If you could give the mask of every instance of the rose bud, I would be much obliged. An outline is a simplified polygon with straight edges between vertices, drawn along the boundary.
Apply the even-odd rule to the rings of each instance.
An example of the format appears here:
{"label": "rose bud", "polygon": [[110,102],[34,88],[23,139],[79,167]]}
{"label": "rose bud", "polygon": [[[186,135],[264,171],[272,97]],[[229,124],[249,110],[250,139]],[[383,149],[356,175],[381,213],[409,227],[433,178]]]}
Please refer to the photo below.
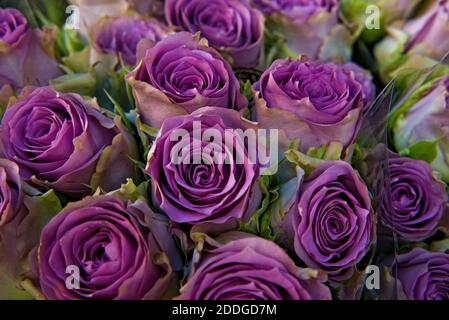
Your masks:
{"label": "rose bud", "polygon": [[262,75],[259,81],[253,85],[255,104],[253,118],[265,128],[275,128],[284,130],[290,139],[299,139],[301,151],[307,152],[309,148],[325,145],[332,141],[341,142],[346,148],[353,143],[361,124],[361,117],[364,105],[363,98],[363,87],[356,79],[355,73],[345,67],[329,63],[312,62],[305,58],[299,60],[285,59],[275,61]]}
{"label": "rose bud", "polygon": [[239,83],[233,72],[231,67],[219,54],[196,36],[186,32],[182,32],[168,36],[146,52],[142,62],[136,69],[127,76],[127,80],[132,87],[137,106],[137,111],[143,122],[151,126],[159,128],[164,120],[170,117],[189,114],[198,109],[205,106],[215,106],[243,111],[247,106],[247,100],[240,92]]}
{"label": "rose bud", "polygon": [[202,37],[206,38],[211,46],[228,54],[232,57],[233,64],[237,67],[247,68],[256,67],[259,63],[263,44],[264,24],[264,17],[260,11],[252,8],[247,0],[167,0],[165,3],[165,9],[166,19],[171,26],[176,26],[192,33],[200,32]]}
{"label": "rose bud", "polygon": [[120,120],[117,116],[115,121],[103,114],[95,103],[86,101],[76,94],[62,94],[57,92],[50,87],[24,89],[18,101],[8,107],[2,121],[0,132],[1,136],[1,150],[6,158],[16,162],[20,168],[20,174],[25,180],[38,186],[52,188],[65,194],[70,197],[80,197],[90,193],[99,187],[107,191],[116,189],[128,178],[135,176],[135,168],[130,158],[137,159],[137,147],[133,137],[123,129]]}
{"label": "rose bud", "polygon": [[445,188],[445,184],[435,178],[432,174],[432,170],[429,164],[424,161],[421,161],[399,156],[391,152],[388,163],[390,186],[390,197],[383,197],[384,201],[380,208],[379,213],[381,220],[387,225],[393,228],[400,238],[409,241],[421,241],[426,239],[433,235],[437,230],[443,217],[446,215],[446,208],[448,197]]}
{"label": "rose bud", "polygon": [[323,284],[326,280],[325,274],[316,270],[297,267],[287,254],[276,243],[249,234],[238,232],[224,233],[216,239],[206,238],[196,250],[195,254],[199,256],[199,261],[193,263],[193,268],[185,284],[181,289],[181,294],[177,299],[190,300],[331,300],[331,294],[330,289]]}
{"label": "rose bud", "polygon": [[411,68],[415,69],[422,68],[430,68],[438,61],[442,59],[449,50],[449,0],[435,0],[431,5],[420,11],[418,15],[412,19],[391,25],[387,30],[388,36],[378,43],[374,49],[374,55],[382,78],[386,82],[394,78],[399,75],[401,71],[405,71]]}
{"label": "rose bud", "polygon": [[405,52],[413,54],[420,54],[438,60],[442,58],[449,50],[449,0],[437,0],[430,8],[427,12],[420,16],[407,22],[407,23],[404,27],[405,32],[410,36],[406,45]]}
{"label": "rose bud", "polygon": [[317,1],[313,0],[297,1],[271,0],[252,0],[255,7],[260,9],[268,18],[268,25],[267,29],[277,31],[286,37],[287,45],[290,50],[297,55],[305,55],[312,59],[329,60],[337,62],[345,62],[350,60],[352,41],[348,30],[342,25],[338,24],[339,5],[339,1],[335,0],[329,0]]}
{"label": "rose bud", "polygon": [[396,263],[392,267],[392,273],[399,281],[407,299],[412,300],[449,300],[449,254],[441,252],[430,252],[420,248],[416,248],[406,254],[400,254],[397,259]]}
{"label": "rose bud", "polygon": [[78,299],[122,299],[126,300],[141,299],[161,299],[176,278],[173,269],[179,261],[177,248],[167,228],[167,222],[152,212],[143,200],[127,201],[116,195],[102,195],[88,198],[69,204],[47,224],[42,232],[39,247],[39,273],[42,292],[49,299],[55,300]]}
{"label": "rose bud", "polygon": [[58,67],[57,61],[50,56],[44,49],[49,47],[48,43],[44,43],[44,31],[38,30],[32,30],[23,14],[16,9],[8,8],[4,9],[0,7],[0,88],[7,84],[11,86],[16,90],[22,89],[25,85],[47,85],[50,79],[58,77],[61,73]]}
{"label": "rose bud", "polygon": [[165,37],[166,33],[165,27],[159,22],[155,20],[146,20],[123,16],[125,17],[103,19],[95,29],[94,34],[95,41],[94,46],[101,54],[112,54],[122,59],[125,64],[133,66],[138,62],[136,57],[138,44],[142,40],[151,41],[155,43]]}
{"label": "rose bud", "polygon": [[429,162],[434,170],[438,171],[441,174],[444,181],[449,182],[449,102],[449,76],[438,78],[416,90],[413,94],[393,115],[390,119],[394,146],[399,153]]}
{"label": "rose bud", "polygon": [[[254,130],[258,129],[254,124],[242,118],[237,111],[216,107],[205,107],[194,112],[190,115],[173,117],[165,120],[150,151],[146,168],[146,172],[151,178],[153,203],[169,217],[174,222],[193,225],[206,223],[218,225],[228,224],[235,226],[239,220],[246,221],[257,209],[260,203],[261,195],[257,180],[259,176],[259,165],[255,159],[251,158],[249,145],[236,132],[228,129]],[[221,141],[215,139],[211,142],[207,139],[197,140],[197,135],[203,136],[213,130],[222,137]],[[195,156],[199,157],[199,161],[195,160]],[[231,138],[234,143],[228,143]],[[207,152],[208,148],[214,152]]]}

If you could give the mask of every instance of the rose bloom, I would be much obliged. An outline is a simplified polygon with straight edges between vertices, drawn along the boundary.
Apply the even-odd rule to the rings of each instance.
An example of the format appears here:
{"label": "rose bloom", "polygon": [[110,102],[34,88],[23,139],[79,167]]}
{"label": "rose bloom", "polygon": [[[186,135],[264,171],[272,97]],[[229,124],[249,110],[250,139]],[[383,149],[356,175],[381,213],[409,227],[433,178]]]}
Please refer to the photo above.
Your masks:
{"label": "rose bloom", "polygon": [[449,300],[449,254],[441,252],[430,252],[420,248],[415,248],[409,253],[399,255],[396,262],[392,267],[393,274],[399,281],[408,300]]}
{"label": "rose bloom", "polygon": [[115,55],[122,59],[127,64],[133,66],[136,64],[137,60],[136,55],[139,42],[144,39],[148,41],[156,42],[162,39],[166,34],[166,29],[162,24],[155,20],[146,20],[123,16],[125,17],[113,18],[108,18],[101,21],[94,31],[94,36],[95,40],[94,45],[100,53]]}
{"label": "rose bloom", "polygon": [[[205,107],[194,112],[190,115],[180,116],[167,119],[162,126],[148,156],[146,172],[151,178],[153,203],[166,214],[172,221],[194,225],[203,223],[235,225],[238,220],[246,220],[255,212],[259,205],[261,196],[257,180],[259,176],[259,165],[250,159],[248,146],[235,131],[225,132],[226,129],[257,130],[255,125],[244,119],[234,110],[216,107]],[[207,129],[212,128],[219,131],[224,140],[228,135],[234,142],[231,146],[223,141],[196,141],[194,134],[194,128],[195,122],[200,124],[201,135],[206,133]],[[205,150],[212,143],[214,147],[214,155],[209,156]],[[197,164],[193,159],[194,155],[204,155]],[[183,131],[182,136],[174,138],[172,133]],[[243,161],[238,163],[237,156]],[[177,156],[180,161],[174,161]]]}
{"label": "rose bloom", "polygon": [[202,36],[208,39],[210,45],[231,55],[233,63],[236,67],[250,68],[258,65],[262,49],[264,29],[264,17],[260,11],[251,7],[248,0],[167,0],[165,3],[165,12],[166,18],[170,25],[179,27],[192,33],[200,32]]}
{"label": "rose bloom", "polygon": [[242,111],[247,107],[247,100],[240,92],[239,82],[233,72],[231,67],[220,55],[217,51],[207,46],[207,44],[196,36],[186,32],[182,32],[168,36],[146,52],[142,62],[134,71],[126,77],[132,87],[137,106],[137,111],[143,122],[158,129],[166,118],[181,115],[186,115],[204,106],[215,106]]}
{"label": "rose bloom", "polygon": [[413,146],[422,141],[435,143],[436,155],[433,159],[428,159],[433,169],[441,173],[444,181],[449,182],[449,160],[447,156],[449,149],[449,76],[444,76],[434,80],[429,84],[416,90],[409,100],[405,102],[406,108],[399,109],[400,113],[392,127],[393,140],[396,150],[400,152]]}
{"label": "rose bloom", "polygon": [[363,102],[366,110],[369,105],[375,101],[376,97],[376,87],[373,82],[373,77],[369,71],[364,69],[358,65],[352,62],[348,62],[343,65],[344,68],[353,72],[356,81],[362,85],[362,92]]}
{"label": "rose bloom", "polygon": [[367,187],[360,177],[348,163],[341,161],[330,161],[321,164],[305,179],[300,188],[296,204],[287,215],[286,221],[290,223],[286,230],[294,238],[294,249],[299,258],[309,267],[326,271],[330,280],[341,281],[351,278],[355,266],[368,252],[375,239],[375,220]]}
{"label": "rose bloom", "polygon": [[254,117],[264,128],[275,128],[284,130],[290,139],[299,139],[301,150],[305,152],[312,147],[318,147],[333,141],[338,141],[347,146],[353,143],[361,124],[361,117],[364,105],[363,100],[363,86],[356,80],[354,72],[345,67],[328,63],[313,62],[305,58],[299,60],[285,59],[275,61],[262,75],[259,81],[253,85],[255,98]]}
{"label": "rose bloom", "polygon": [[[106,195],[86,198],[78,202],[71,203],[49,222],[42,231],[39,249],[39,274],[42,291],[47,298],[52,300],[69,299],[160,299],[166,292],[169,286],[176,278],[172,268],[180,262],[175,243],[167,228],[167,222],[154,215],[143,201],[139,200],[135,202],[126,201],[116,196]],[[79,269],[79,288],[68,289],[65,282],[69,275],[66,270],[70,265]]]}
{"label": "rose bloom", "polygon": [[420,54],[438,60],[442,59],[449,50],[449,0],[436,0],[430,8],[423,14],[411,20],[404,26],[404,30],[410,37],[405,49],[406,53]]}
{"label": "rose bloom", "polygon": [[13,162],[6,159],[0,159],[0,228],[5,225],[13,221],[21,218],[25,212],[23,206],[23,194],[21,181],[19,173],[19,167]]}
{"label": "rose bloom", "polygon": [[298,268],[286,253],[275,243],[255,236],[239,232],[231,232],[222,235],[217,239],[213,240],[209,239],[203,250],[195,252],[200,255],[199,261],[195,263],[186,283],[181,289],[181,294],[177,299],[190,300],[331,300],[330,289],[323,284],[326,280],[325,274],[315,270]]}
{"label": "rose bloom", "polygon": [[391,197],[384,197],[384,202],[380,209],[380,217],[387,225],[392,226],[395,232],[403,239],[410,241],[421,241],[431,236],[436,232],[441,220],[445,214],[448,197],[445,188],[445,184],[438,180],[433,176],[431,167],[426,162],[398,156],[391,152],[388,162],[389,168],[389,176]]}
{"label": "rose bloom", "polygon": [[339,1],[335,0],[304,0],[300,1],[282,0],[252,0],[253,4],[263,12],[270,17],[276,28],[286,37],[288,46],[290,50],[297,54],[303,54],[313,59],[322,58],[324,46],[332,38],[331,31],[338,24]]}
{"label": "rose bloom", "polygon": [[28,24],[25,17],[18,10],[10,8],[0,8],[0,88],[7,84],[12,86],[16,90],[20,89],[27,85],[47,85],[49,80],[60,75],[61,71],[59,70],[57,61],[51,57],[44,49],[48,44],[43,43],[44,32],[40,30],[33,31]]}
{"label": "rose bloom", "polygon": [[17,163],[20,168],[20,173],[23,178],[34,184],[51,188],[64,193],[71,197],[77,197],[85,195],[100,187],[108,191],[118,188],[126,179],[135,175],[135,168],[129,157],[137,159],[137,147],[133,137],[121,128],[121,124],[117,117],[115,122],[103,114],[98,107],[92,103],[85,101],[78,94],[61,94],[49,87],[41,88],[25,88],[17,102],[9,106],[2,120],[1,129],[1,150],[5,157]]}

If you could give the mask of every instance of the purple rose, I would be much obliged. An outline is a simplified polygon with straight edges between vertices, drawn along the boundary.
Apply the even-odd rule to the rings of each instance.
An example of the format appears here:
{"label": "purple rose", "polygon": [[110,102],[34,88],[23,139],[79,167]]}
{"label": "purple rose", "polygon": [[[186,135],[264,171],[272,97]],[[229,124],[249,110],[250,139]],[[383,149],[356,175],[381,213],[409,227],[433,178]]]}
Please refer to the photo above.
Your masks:
{"label": "purple rose", "polygon": [[449,139],[449,74],[435,79],[416,90],[402,106],[398,108],[392,119],[392,129],[394,146],[398,152],[407,154],[409,150],[419,145],[419,143],[427,143],[429,148],[424,159],[430,163],[433,169],[439,172],[445,182],[449,182]]}
{"label": "purple rose", "polygon": [[6,159],[0,159],[0,228],[5,225],[17,219],[20,219],[26,211],[23,210],[23,194],[18,166],[13,162]]}
{"label": "purple rose", "polygon": [[139,42],[144,39],[148,41],[156,42],[162,39],[166,34],[166,29],[162,24],[155,20],[145,20],[137,18],[128,17],[124,17],[104,19],[97,27],[94,38],[95,38],[95,46],[101,53],[108,54],[113,54],[123,59],[126,64],[133,66],[136,64],[137,60],[136,55]]}
{"label": "purple rose", "polygon": [[[139,200],[135,202],[125,201],[116,196],[106,195],[86,198],[79,202],[71,203],[49,222],[42,232],[39,248],[39,272],[42,291],[48,299],[159,299],[165,294],[169,286],[175,279],[172,263],[178,259],[176,246],[167,228],[167,222],[154,215],[143,201]],[[69,267],[80,272],[79,288],[67,289],[66,280],[71,274],[65,271]]]}
{"label": "purple rose", "polygon": [[400,282],[406,296],[410,300],[449,300],[449,254],[441,252],[430,252],[420,248],[415,248],[409,253],[399,255],[395,264],[392,268],[393,274]]}
{"label": "purple rose", "polygon": [[[336,27],[338,22],[339,2],[336,0],[305,0],[301,1],[283,0],[252,0],[255,6],[267,15],[269,15],[275,28],[277,28],[286,36],[288,46],[295,54],[303,54],[313,59],[322,58],[326,58],[322,55],[327,55],[325,47],[327,42],[332,38],[332,30]],[[339,46],[339,42],[333,46]]]}
{"label": "purple rose", "polygon": [[[193,225],[202,223],[221,224],[229,223],[234,224],[239,220],[246,220],[258,208],[260,201],[260,190],[256,182],[259,176],[259,165],[250,159],[248,146],[235,131],[231,131],[226,129],[257,130],[254,124],[241,118],[240,114],[234,110],[216,107],[208,107],[197,110],[190,115],[180,116],[167,119],[163,124],[148,156],[146,171],[151,178],[153,198],[154,204],[167,214],[170,219],[178,223],[185,223]],[[232,144],[214,139],[210,142],[205,139],[198,140],[196,134],[207,134],[208,129],[214,129],[225,139],[232,139]],[[206,150],[213,144],[214,155],[210,156]],[[194,155],[201,155],[200,161],[194,161]],[[180,157],[177,162],[174,157]]]}
{"label": "purple rose", "polygon": [[422,15],[411,20],[404,26],[404,30],[410,37],[405,49],[407,53],[419,54],[439,60],[449,51],[449,0],[436,0],[429,10]]}
{"label": "purple rose", "polygon": [[367,187],[360,177],[348,163],[341,161],[329,161],[321,164],[305,179],[300,188],[296,204],[287,215],[286,221],[291,223],[292,230],[286,231],[293,231],[294,249],[299,258],[309,267],[326,271],[330,279],[336,281],[347,280],[353,275],[354,267],[368,252],[375,239],[375,220]]}
{"label": "purple rose", "polygon": [[137,159],[137,147],[133,137],[121,128],[121,124],[118,118],[114,121],[104,115],[97,106],[83,100],[78,94],[62,94],[55,91],[51,87],[35,88],[26,88],[17,102],[9,106],[3,118],[1,128],[1,148],[5,157],[17,163],[20,168],[20,173],[23,178],[35,184],[49,187],[73,197],[85,195],[100,186],[104,190],[114,190],[129,177],[134,177],[134,166],[129,157]]}
{"label": "purple rose", "polygon": [[261,55],[263,41],[264,27],[264,17],[260,11],[252,8],[247,0],[167,0],[165,3],[165,10],[166,18],[170,25],[179,27],[192,33],[200,32],[202,37],[208,39],[210,45],[231,55],[234,66],[248,68],[257,66]]}
{"label": "purple rose", "polygon": [[391,152],[388,163],[389,167],[389,173],[391,200],[384,196],[384,202],[380,209],[379,214],[381,218],[387,225],[391,226],[400,237],[408,241],[421,241],[431,236],[436,232],[441,220],[445,214],[448,197],[445,188],[445,184],[435,178],[432,173],[432,169],[429,164],[424,161],[415,160],[404,157],[400,157]]}
{"label": "purple rose", "polygon": [[47,85],[49,80],[60,75],[61,71],[59,70],[57,62],[43,49],[49,45],[43,43],[44,31],[38,30],[35,32],[30,28],[24,16],[18,10],[10,8],[0,8],[0,87],[9,84],[15,89],[20,89],[27,85]]}
{"label": "purple rose", "polygon": [[177,299],[198,300],[331,300],[331,294],[329,288],[324,285],[326,278],[324,274],[316,270],[299,268],[281,248],[273,242],[254,236],[239,232],[231,232],[223,235],[216,239],[206,239],[205,248],[197,249],[196,253],[200,256],[199,262],[194,262],[193,269],[186,283],[181,289],[181,294]]}
{"label": "purple rose", "polygon": [[133,93],[136,100],[137,110],[144,123],[159,128],[166,118],[181,115],[186,115],[204,106],[215,106],[239,110],[245,109],[247,105],[246,99],[240,92],[239,82],[235,76],[230,65],[213,49],[208,47],[206,43],[190,33],[182,32],[167,37],[159,42],[152,48],[148,50],[140,66],[126,77],[133,88]]}
{"label": "purple rose", "polygon": [[344,63],[344,68],[348,69],[354,73],[355,79],[358,82],[362,85],[362,94],[364,106],[369,106],[375,100],[376,96],[376,88],[373,82],[373,78],[370,72],[362,68],[354,63],[350,62],[345,64]]}
{"label": "purple rose", "polygon": [[283,129],[290,139],[299,139],[301,150],[305,152],[312,147],[318,147],[333,141],[337,141],[347,146],[354,142],[361,124],[361,116],[363,109],[363,89],[353,72],[344,67],[335,64],[315,62],[303,58],[299,60],[284,59],[275,61],[262,75],[259,81],[254,84],[255,100],[254,117],[263,127]]}

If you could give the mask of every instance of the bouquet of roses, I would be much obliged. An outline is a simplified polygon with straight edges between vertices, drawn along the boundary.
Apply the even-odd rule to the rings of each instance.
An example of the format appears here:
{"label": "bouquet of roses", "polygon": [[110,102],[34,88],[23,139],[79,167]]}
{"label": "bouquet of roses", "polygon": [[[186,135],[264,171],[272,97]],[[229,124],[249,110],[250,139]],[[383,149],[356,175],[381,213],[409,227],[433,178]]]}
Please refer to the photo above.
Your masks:
{"label": "bouquet of roses", "polygon": [[449,218],[447,185],[449,181],[449,58],[449,0],[300,0],[81,0],[55,1],[1,0],[0,13],[0,299],[171,299],[210,300],[449,299]]}

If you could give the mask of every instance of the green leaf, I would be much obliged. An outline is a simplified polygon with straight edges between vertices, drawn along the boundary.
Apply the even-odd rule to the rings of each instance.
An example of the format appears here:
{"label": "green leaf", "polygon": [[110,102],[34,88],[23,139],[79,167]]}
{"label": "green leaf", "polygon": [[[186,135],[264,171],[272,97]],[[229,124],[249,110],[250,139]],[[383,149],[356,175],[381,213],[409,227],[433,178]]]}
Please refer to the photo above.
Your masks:
{"label": "green leaf", "polygon": [[62,210],[62,206],[60,200],[56,194],[53,189],[52,189],[39,196],[25,197],[24,203],[29,209],[32,214],[40,220],[39,225],[43,227],[46,223],[58,213]]}
{"label": "green leaf", "polygon": [[66,18],[66,14],[65,12],[67,5],[68,5],[66,1],[62,0],[57,1],[51,0],[42,0],[42,5],[44,6],[46,15],[48,18],[48,20],[55,24],[59,26],[62,26],[65,22]]}
{"label": "green leaf", "polygon": [[313,147],[308,150],[307,155],[312,157],[315,158],[325,160],[337,160],[341,159],[341,157],[343,150],[343,145],[339,142],[330,142],[330,143],[326,145],[322,145],[321,147],[317,148]]}
{"label": "green leaf", "polygon": [[343,149],[343,145],[339,142],[331,142],[328,144],[322,146],[318,148],[310,148],[307,154],[305,154],[295,149],[290,149],[285,152],[285,156],[287,160],[303,169],[308,176],[317,166],[326,161],[333,161],[341,159]]}
{"label": "green leaf", "polygon": [[108,98],[112,103],[114,107],[114,112],[118,115],[119,115],[122,120],[123,123],[130,133],[134,134],[135,132],[133,126],[126,115],[126,114],[121,105],[109,94],[107,90],[104,90],[105,93]]}
{"label": "green leaf", "polygon": [[239,229],[245,232],[260,235],[265,238],[272,239],[270,224],[270,215],[266,215],[268,209],[273,201],[278,198],[277,190],[269,190],[270,188],[271,180],[270,176],[262,176],[259,181],[259,184],[262,192],[263,198],[261,205],[257,211],[253,214],[248,222],[244,224],[242,222]]}
{"label": "green leaf", "polygon": [[409,157],[416,160],[423,160],[429,163],[431,163],[437,158],[438,154],[438,141],[419,141],[408,148],[400,151],[400,155]]}
{"label": "green leaf", "polygon": [[445,240],[436,241],[432,242],[429,249],[431,250],[429,251],[442,252],[449,252],[449,239],[443,239]]}
{"label": "green leaf", "polygon": [[5,274],[3,273],[4,274],[0,274],[0,300],[32,300],[33,298],[31,294],[30,294],[26,291],[19,288],[15,280],[14,280]]}
{"label": "green leaf", "polygon": [[120,189],[119,189],[115,191],[111,192],[111,194],[116,194],[124,198],[125,199],[130,200],[133,202],[144,198],[140,191],[139,187],[135,185],[135,184],[132,179],[128,178],[126,183],[122,184]]}
{"label": "green leaf", "polygon": [[250,80],[248,80],[244,81],[240,80],[240,84],[241,92],[247,99],[248,101],[252,101],[253,100],[252,85]]}
{"label": "green leaf", "polygon": [[89,72],[90,66],[89,55],[90,57],[90,47],[85,47],[85,48],[79,51],[72,52],[67,56],[66,56],[61,59],[64,65],[68,67],[72,72],[77,73],[85,73]]}
{"label": "green leaf", "polygon": [[143,132],[149,136],[154,138],[157,137],[159,130],[158,128],[154,128],[147,125],[142,122],[139,121],[139,129]]}
{"label": "green leaf", "polygon": [[279,23],[275,21],[275,19],[271,17],[267,17],[266,26],[264,35],[265,53],[265,60],[262,66],[262,70],[266,69],[271,65],[274,60],[279,59],[291,57],[292,58],[296,58],[299,56],[289,49],[285,35],[281,32],[276,30],[276,28]]}
{"label": "green leaf", "polygon": [[364,0],[340,0],[340,12],[344,19],[348,22],[357,24],[357,26],[363,25],[365,23],[366,15],[366,10],[368,3]]}
{"label": "green leaf", "polygon": [[94,76],[90,73],[74,73],[70,74],[66,74],[54,79],[50,80],[50,84],[54,86],[56,90],[60,92],[71,93],[77,93],[83,96],[92,96],[95,90],[96,80]]}

